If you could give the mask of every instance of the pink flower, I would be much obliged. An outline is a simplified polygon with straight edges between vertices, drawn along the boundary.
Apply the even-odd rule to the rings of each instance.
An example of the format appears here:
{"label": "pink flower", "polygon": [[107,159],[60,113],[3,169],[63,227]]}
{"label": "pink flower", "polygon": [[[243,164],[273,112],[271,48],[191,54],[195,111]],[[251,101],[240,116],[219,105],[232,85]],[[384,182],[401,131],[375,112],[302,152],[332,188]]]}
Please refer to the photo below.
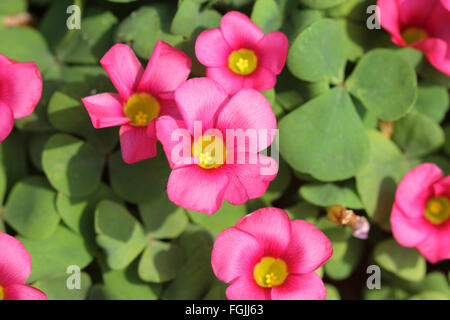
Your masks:
{"label": "pink flower", "polygon": [[14,119],[23,118],[28,116],[33,112],[41,97],[42,91],[42,78],[39,70],[36,64],[32,62],[19,63],[10,59],[5,56],[0,54],[0,143],[9,135],[13,128],[14,124]]}
{"label": "pink flower", "polygon": [[262,208],[240,219],[235,226],[227,229],[220,233],[215,242],[212,253],[212,267],[215,274],[221,281],[232,284],[226,290],[227,297],[232,300],[323,300],[326,296],[326,291],[323,281],[314,271],[323,265],[332,255],[333,251],[331,242],[322,232],[313,225],[303,220],[297,220],[291,221],[285,211],[275,208]]}
{"label": "pink flower", "polygon": [[[269,102],[262,94],[252,89],[243,90],[229,99],[224,89],[213,80],[206,78],[195,78],[189,80],[178,88],[175,93],[175,99],[184,122],[168,116],[161,117],[156,125],[158,138],[161,142],[173,170],[170,175],[167,188],[169,199],[176,204],[185,208],[210,214],[215,213],[225,200],[234,205],[244,204],[247,200],[257,198],[264,194],[269,184],[276,176],[278,169],[276,160],[258,153],[268,147],[272,142],[276,125],[276,119]],[[246,143],[239,144],[238,138],[226,136],[231,132],[243,137],[245,133],[258,135],[255,139],[249,138]],[[181,131],[183,140],[178,143]],[[183,155],[179,152],[182,146]],[[201,128],[195,125],[200,124]]]}
{"label": "pink flower", "polygon": [[444,73],[450,76],[450,0],[378,0],[379,14],[379,19],[381,24],[392,36],[392,41],[399,46],[409,46],[423,52],[434,67]]}
{"label": "pink flower", "polygon": [[280,73],[284,66],[288,49],[288,41],[286,36],[278,30],[265,35],[263,31],[245,15],[239,12],[233,11],[224,15],[221,21],[221,27],[202,32],[197,39],[195,48],[196,56],[201,63],[206,66],[206,73],[208,77],[217,81],[225,88],[228,94],[232,95],[245,88],[251,88],[261,91],[268,90],[274,87],[276,82],[276,75]]}
{"label": "pink flower", "polygon": [[0,232],[0,300],[47,300],[46,295],[41,291],[35,288],[25,284],[31,272],[32,265],[30,255],[20,241],[5,233]]}
{"label": "pink flower", "polygon": [[128,163],[132,163],[156,156],[157,150],[156,122],[160,116],[167,115],[179,117],[177,109],[173,99],[173,93],[177,87],[185,81],[190,73],[191,61],[185,54],[162,41],[158,41],[145,71],[134,54],[131,48],[124,44],[116,44],[107,52],[100,62],[108,74],[119,94],[105,93],[83,98],[82,100],[91,118],[93,126],[97,128],[120,126],[120,138],[123,160]]}
{"label": "pink flower", "polygon": [[419,251],[429,262],[433,263],[450,258],[450,176],[444,177],[440,168],[430,162],[419,166],[409,172],[403,179],[397,189],[395,202],[392,211],[391,218],[392,232],[398,243],[406,247],[416,247]]}

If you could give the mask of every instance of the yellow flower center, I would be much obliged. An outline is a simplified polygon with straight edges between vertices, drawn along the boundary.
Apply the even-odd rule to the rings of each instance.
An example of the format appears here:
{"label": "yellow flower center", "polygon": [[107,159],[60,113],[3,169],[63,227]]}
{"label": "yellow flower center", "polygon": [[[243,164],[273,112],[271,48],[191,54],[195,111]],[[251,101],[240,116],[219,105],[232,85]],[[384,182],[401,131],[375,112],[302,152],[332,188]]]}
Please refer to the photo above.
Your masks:
{"label": "yellow flower center", "polygon": [[412,44],[417,42],[428,37],[428,35],[426,31],[420,28],[413,27],[405,29],[402,33],[402,37],[404,41],[408,44]]}
{"label": "yellow flower center", "polygon": [[0,284],[0,300],[4,300],[4,290],[2,286]]}
{"label": "yellow flower center", "polygon": [[152,96],[148,94],[144,93],[136,93],[129,98],[127,102],[124,106],[124,111],[126,116],[132,121],[131,125],[136,126],[146,126],[154,119],[158,117],[160,110],[160,106],[157,100]]}
{"label": "yellow flower center", "polygon": [[429,221],[434,224],[439,225],[445,222],[450,219],[450,199],[445,196],[439,196],[430,199],[427,204],[425,211],[425,218]]}
{"label": "yellow flower center", "polygon": [[219,167],[225,163],[226,155],[226,147],[222,139],[218,137],[211,135],[204,135],[192,144],[192,156],[198,158],[200,161],[199,166],[205,169],[210,169]]}
{"label": "yellow flower center", "polygon": [[230,70],[237,74],[242,75],[248,75],[254,72],[257,67],[257,57],[253,51],[246,49],[239,49],[241,50],[236,50],[231,53],[228,59],[229,64],[228,65]]}
{"label": "yellow flower center", "polygon": [[254,268],[253,275],[255,280],[259,286],[269,288],[274,286],[278,286],[283,284],[288,275],[286,263],[280,259],[276,259],[272,257],[264,257]]}

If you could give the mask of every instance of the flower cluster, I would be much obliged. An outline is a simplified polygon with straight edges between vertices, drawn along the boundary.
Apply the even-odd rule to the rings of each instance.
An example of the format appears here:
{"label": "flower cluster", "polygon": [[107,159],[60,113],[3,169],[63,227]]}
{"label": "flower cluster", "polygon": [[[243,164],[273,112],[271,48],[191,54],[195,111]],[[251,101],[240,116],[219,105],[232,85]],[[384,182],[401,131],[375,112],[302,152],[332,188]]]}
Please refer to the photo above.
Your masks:
{"label": "flower cluster", "polygon": [[[285,35],[280,32],[273,32],[267,35],[246,16],[237,12],[230,12],[223,17],[220,29],[206,30],[197,39],[196,56],[207,67],[206,78],[187,79],[190,73],[191,61],[184,53],[159,40],[145,71],[129,46],[118,43],[106,53],[101,62],[119,94],[105,93],[87,97],[82,99],[95,128],[121,126],[120,137],[123,159],[129,164],[156,156],[157,139],[161,142],[172,169],[167,188],[169,198],[176,204],[188,209],[213,214],[220,208],[224,200],[236,205],[258,197],[264,194],[270,182],[276,177],[278,170],[276,160],[258,153],[271,145],[277,128],[276,119],[269,102],[259,91],[271,89],[276,83],[276,74],[281,72],[286,60],[288,41]],[[199,130],[195,130],[196,123],[200,125]],[[181,145],[183,154],[178,154]],[[178,142],[180,136],[184,141]]]}
{"label": "flower cluster", "polygon": [[[157,42],[145,69],[129,45],[119,43],[113,46],[100,61],[117,92],[96,94],[81,99],[95,129],[119,127],[120,143],[123,162],[131,164],[155,157],[160,142],[171,169],[167,184],[168,198],[177,205],[187,209],[212,215],[218,211],[225,201],[233,205],[240,205],[262,196],[278,173],[278,162],[264,152],[274,144],[277,131],[277,120],[270,103],[262,92],[273,88],[285,64],[289,45],[287,37],[277,30],[266,34],[243,13],[229,12],[223,16],[220,27],[201,32],[195,43],[195,54],[199,62],[205,66],[205,77],[190,78],[192,62],[189,56],[161,40]],[[314,224],[301,220],[291,220],[285,211],[275,208],[262,208],[238,220],[235,226],[224,230],[217,237],[212,250],[211,263],[214,275],[229,285],[225,293],[229,299],[275,300],[280,299],[326,299],[326,288],[316,271],[333,255],[332,243]],[[390,219],[393,236],[403,246],[416,248],[431,264],[450,258],[450,179],[436,165],[425,163],[407,173],[398,187]],[[378,0],[380,24],[392,35],[392,41],[399,46],[408,46],[422,51],[434,67],[450,76],[450,0]],[[0,54],[0,143],[13,131],[14,119],[30,116],[42,95],[42,79],[38,68],[34,62],[19,63]],[[47,299],[43,292],[25,284],[31,272],[31,258],[24,246],[16,238],[0,232],[0,299]],[[366,239],[370,234],[370,220],[336,204],[327,211],[329,219],[339,225],[351,225],[355,238]]]}

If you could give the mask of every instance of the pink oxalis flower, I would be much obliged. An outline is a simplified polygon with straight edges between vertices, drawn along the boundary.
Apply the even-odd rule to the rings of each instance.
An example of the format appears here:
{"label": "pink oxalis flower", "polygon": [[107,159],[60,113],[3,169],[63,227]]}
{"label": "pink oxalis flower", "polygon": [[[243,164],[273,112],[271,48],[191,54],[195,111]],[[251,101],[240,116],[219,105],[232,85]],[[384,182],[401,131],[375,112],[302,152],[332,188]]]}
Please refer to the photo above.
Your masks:
{"label": "pink oxalis flower", "polygon": [[0,54],[0,143],[9,135],[13,128],[14,124],[14,119],[23,118],[28,116],[33,112],[41,97],[42,91],[42,79],[41,74],[36,64],[32,62],[19,63],[10,59],[5,56]]}
{"label": "pink oxalis flower", "polygon": [[195,47],[196,56],[201,63],[206,66],[207,77],[215,80],[221,84],[231,96],[242,89],[251,88],[261,91],[268,90],[274,87],[276,82],[276,75],[280,73],[284,66],[288,49],[288,39],[284,34],[278,31],[273,31],[266,35],[262,30],[245,15],[235,11],[223,15],[220,28],[206,30],[198,36]]}
{"label": "pink oxalis flower", "polygon": [[[275,177],[278,171],[276,160],[258,153],[271,145],[276,128],[276,119],[269,102],[261,93],[251,89],[243,90],[229,99],[224,89],[213,80],[206,78],[195,78],[187,81],[176,90],[175,99],[184,122],[169,116],[162,116],[157,123],[157,135],[163,146],[172,169],[168,182],[167,190],[169,199],[181,207],[210,214],[215,213],[226,199],[231,204],[242,204],[251,199],[257,198],[264,194],[269,184]],[[227,139],[227,130],[235,133],[242,138],[245,133],[258,135],[258,141],[250,139],[240,145],[236,136]],[[269,171],[261,174],[265,167]],[[200,128],[196,130],[196,124],[200,124]]]}
{"label": "pink oxalis flower", "polygon": [[5,233],[0,232],[0,300],[46,300],[47,298],[43,292],[35,288],[25,284],[31,272],[32,265],[30,255],[20,241]]}
{"label": "pink oxalis flower", "polygon": [[226,291],[227,298],[234,300],[321,300],[326,298],[326,289],[322,280],[314,271],[323,265],[332,255],[333,250],[330,240],[318,229],[314,225],[302,220],[290,220],[286,212],[276,208],[262,208],[240,219],[235,226],[227,229],[220,233],[215,242],[212,253],[212,267],[215,274],[220,280],[230,284]]}
{"label": "pink oxalis flower", "polygon": [[145,71],[130,47],[124,44],[116,44],[107,52],[100,62],[108,74],[119,94],[109,93],[104,93],[91,96],[82,99],[95,128],[100,128],[120,126],[120,138],[123,160],[128,163],[132,163],[156,156],[157,150],[156,122],[160,116],[167,115],[179,117],[173,97],[174,90],[187,79],[190,72],[191,64],[190,58],[182,52],[174,48],[162,41],[158,41]]}
{"label": "pink oxalis flower", "polygon": [[436,263],[441,260],[450,259],[450,176],[444,177],[443,172],[435,164],[427,163],[419,166],[407,173],[399,185],[396,194],[395,202],[392,210],[391,219],[392,231],[397,242],[406,247],[415,247],[430,263]]}
{"label": "pink oxalis flower", "polygon": [[423,52],[434,67],[444,73],[450,76],[450,0],[378,0],[379,18],[382,27],[388,31],[392,36],[392,41],[399,46],[409,46]]}

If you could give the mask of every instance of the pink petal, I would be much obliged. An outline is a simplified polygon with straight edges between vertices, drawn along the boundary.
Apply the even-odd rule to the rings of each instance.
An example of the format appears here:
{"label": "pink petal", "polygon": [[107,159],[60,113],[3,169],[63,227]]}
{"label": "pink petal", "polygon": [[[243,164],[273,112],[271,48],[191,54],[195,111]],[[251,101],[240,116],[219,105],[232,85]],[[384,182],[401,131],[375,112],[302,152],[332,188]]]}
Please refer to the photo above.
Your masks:
{"label": "pink petal", "polygon": [[38,289],[28,285],[20,284],[14,284],[5,288],[5,300],[47,300],[45,293]]}
{"label": "pink petal", "polygon": [[210,67],[206,68],[206,73],[207,77],[214,80],[218,83],[224,88],[228,95],[233,95],[243,88],[244,84],[244,77],[236,74],[231,71],[226,65],[222,67]]}
{"label": "pink petal", "polygon": [[138,127],[127,125],[122,126],[120,130],[120,139],[123,161],[130,164],[154,157],[157,153],[157,142],[155,124],[155,119],[146,127]]}
{"label": "pink petal", "polygon": [[175,91],[180,85],[186,81],[190,73],[192,63],[190,58],[181,51],[160,40],[158,40],[149,62],[139,84],[139,90],[153,94],[157,94]]}
{"label": "pink petal", "polygon": [[103,57],[100,62],[108,74],[113,84],[118,91],[123,101],[127,101],[130,96],[135,93],[139,82],[143,73],[143,69],[139,61],[130,47],[124,44],[118,43],[113,46]]}
{"label": "pink petal", "polygon": [[242,276],[235,280],[226,290],[226,295],[229,300],[266,300],[270,295],[270,289],[265,288],[258,286],[252,277],[248,277]]}
{"label": "pink petal", "polygon": [[233,49],[237,50],[243,48],[252,49],[257,43],[264,36],[264,32],[248,17],[244,14],[236,11],[232,11],[224,15],[221,21],[221,31],[224,37],[227,42]]}
{"label": "pink petal", "polygon": [[413,47],[423,52],[426,56],[430,63],[437,69],[446,74],[450,75],[450,39],[448,43],[440,39],[434,38],[429,38],[420,41],[411,45]]}
{"label": "pink petal", "polygon": [[450,259],[450,221],[448,221],[440,226],[434,229],[434,232],[428,235],[423,242],[422,242],[416,247],[422,255],[431,263],[436,263],[440,261]]}
{"label": "pink petal", "polygon": [[31,258],[28,252],[21,242],[8,234],[0,232],[0,285],[5,288],[15,284],[24,284],[31,272]]}
{"label": "pink petal", "polygon": [[236,205],[240,205],[246,203],[249,199],[249,197],[245,188],[238,176],[236,175],[229,174],[229,184],[226,191],[225,196],[225,200],[231,204]]}
{"label": "pink petal", "polygon": [[285,64],[286,59],[288,50],[289,44],[287,37],[281,32],[277,31],[273,31],[263,37],[258,43],[256,49],[258,57],[258,66],[261,66],[269,70],[275,74],[279,74],[282,70]]}
{"label": "pink petal", "polygon": [[212,29],[203,31],[198,37],[196,41],[195,48],[196,55],[199,61],[204,65],[210,67],[219,67],[228,65],[228,58],[232,51],[231,47],[228,44],[225,40],[219,28],[215,28],[217,29]]}
{"label": "pink petal", "polygon": [[18,63],[17,62],[1,54],[0,55],[0,66],[3,67],[14,63]]}
{"label": "pink petal", "polygon": [[42,91],[42,78],[39,69],[35,63],[31,62],[27,62],[23,63],[15,63],[0,67],[0,101],[8,105],[12,110],[15,118],[21,118],[29,116],[33,112],[41,97]]}
{"label": "pink petal", "polygon": [[193,78],[182,84],[175,93],[175,99],[179,110],[184,120],[189,131],[194,135],[194,121],[201,121],[203,132],[213,127],[217,112],[221,106],[227,99],[227,95],[223,88],[213,80],[206,78]]}
{"label": "pink petal", "polygon": [[13,128],[14,124],[13,112],[12,111],[7,105],[1,102],[0,103],[0,144],[9,135]]}
{"label": "pink petal", "polygon": [[262,258],[263,250],[258,241],[253,236],[234,227],[232,227],[225,230],[219,234],[215,241],[212,253],[212,267],[215,274],[222,282],[230,283],[240,276],[253,277],[253,270],[255,266]]}
{"label": "pink petal", "polygon": [[416,218],[423,215],[426,203],[432,194],[432,185],[443,177],[441,169],[434,164],[430,163],[426,163],[420,165],[407,173],[397,188],[396,195],[395,204],[407,217]]}
{"label": "pink petal", "polygon": [[450,12],[450,0],[441,0],[441,4],[446,8],[446,10]]}
{"label": "pink petal", "polygon": [[[191,157],[191,144],[192,138],[183,121],[177,120],[169,116],[161,116],[156,121],[156,127],[157,137],[162,145],[171,168],[174,168],[175,163],[179,162],[188,157]],[[173,156],[172,152],[176,152]],[[175,147],[179,147],[178,148],[174,150]]]}
{"label": "pink petal", "polygon": [[174,95],[175,94],[172,93],[168,94],[162,94],[158,95],[157,99],[158,99],[160,106],[160,112],[159,116],[169,116],[173,118],[178,120],[182,120],[181,114],[179,112],[178,107],[174,99]]}
{"label": "pink petal", "polygon": [[378,0],[377,4],[378,8],[378,19],[380,22],[381,26],[391,34],[393,38],[397,40],[397,42],[402,39],[401,34],[401,29],[399,12],[398,1],[386,0]]}
{"label": "pink petal", "polygon": [[[278,172],[278,165],[273,158],[257,154],[251,156],[247,154],[244,155],[245,163],[239,163],[235,160],[235,164],[226,164],[227,173],[230,179],[230,183],[227,189],[225,198],[230,204],[239,205],[244,203],[251,199],[255,199],[261,197],[266,191],[270,183],[276,176]],[[253,156],[256,161],[255,163],[249,163]]]}
{"label": "pink petal", "polygon": [[246,76],[244,78],[243,88],[252,88],[259,91],[264,91],[272,89],[276,83],[276,75],[272,72],[260,65],[253,73]]}
{"label": "pink petal", "polygon": [[225,133],[227,129],[233,129],[243,131],[257,138],[247,142],[245,145],[237,146],[239,139],[235,139],[235,144],[238,148],[234,150],[241,152],[258,152],[267,148],[271,144],[277,128],[276,118],[269,101],[265,98],[263,94],[252,89],[247,89],[239,92],[222,108],[218,114],[216,128]]}
{"label": "pink petal", "polygon": [[[439,4],[436,5],[432,16],[429,20],[426,27],[427,31],[431,38],[435,38],[440,39],[443,43],[439,44],[440,49],[436,49],[436,51],[440,51],[443,53],[435,53],[438,57],[432,57],[429,53],[428,57],[430,61],[437,69],[446,74],[450,76],[450,0],[441,0]],[[440,55],[442,58],[438,59]]]}
{"label": "pink petal", "polygon": [[271,291],[271,300],[325,300],[326,296],[326,289],[322,280],[319,275],[314,272],[311,273],[298,275],[289,275],[285,282],[280,286],[273,287]]}
{"label": "pink petal", "polygon": [[439,196],[443,195],[448,197],[449,199],[450,197],[450,176],[448,176],[440,180],[433,185],[434,194],[435,196]]}
{"label": "pink petal", "polygon": [[446,39],[446,42],[450,37],[448,31],[450,27],[450,11],[448,7],[446,8],[446,4],[448,6],[448,0],[435,0],[436,4],[432,8],[431,13],[428,18],[424,26],[424,27],[430,36],[439,38]]}
{"label": "pink petal", "polygon": [[277,208],[262,208],[238,220],[236,227],[243,231],[250,233],[264,246],[264,255],[276,258],[280,257],[283,254],[290,242],[291,236],[291,222],[286,212]]}
{"label": "pink petal", "polygon": [[399,6],[400,22],[403,26],[407,26],[424,27],[428,21],[428,20],[433,19],[434,13],[435,8],[440,5],[440,0],[428,0],[425,2],[422,0],[407,0],[405,1],[399,1]]}
{"label": "pink petal", "polygon": [[104,93],[86,97],[81,99],[87,110],[91,119],[93,125],[95,129],[118,126],[131,123],[131,120],[125,116],[123,109],[123,104],[122,100],[118,94],[108,93]]}
{"label": "pink petal", "polygon": [[287,264],[289,273],[304,274],[311,273],[320,267],[332,256],[333,252],[332,244],[325,234],[312,224],[302,220],[293,220],[291,226],[292,230],[290,243],[287,249],[281,257]]}
{"label": "pink petal", "polygon": [[392,211],[390,220],[391,224],[392,230],[393,235],[397,242],[403,246],[408,247],[414,247],[421,243],[427,236],[433,232],[433,228],[431,224],[424,219],[422,211],[422,216],[415,218],[411,218],[406,215],[394,204]]}
{"label": "pink petal", "polygon": [[167,189],[169,199],[177,205],[187,209],[205,213],[210,215],[216,212],[221,206],[223,202],[227,185],[229,180],[226,174],[221,169],[204,169],[197,165],[192,165],[174,169],[169,178]]}

